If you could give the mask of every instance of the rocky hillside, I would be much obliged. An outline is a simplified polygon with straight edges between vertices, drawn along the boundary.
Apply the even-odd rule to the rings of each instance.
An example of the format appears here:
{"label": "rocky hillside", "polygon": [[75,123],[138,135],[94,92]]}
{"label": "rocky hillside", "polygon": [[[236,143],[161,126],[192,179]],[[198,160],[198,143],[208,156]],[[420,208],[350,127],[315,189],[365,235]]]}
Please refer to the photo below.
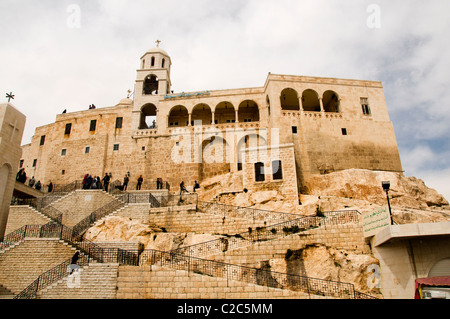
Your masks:
{"label": "rocky hillside", "polygon": [[[399,224],[450,221],[450,210],[447,200],[434,190],[427,187],[422,180],[396,173],[367,171],[363,170],[348,170],[314,177],[306,186],[307,194],[301,194],[299,200],[288,200],[276,191],[249,192],[243,189],[241,174],[228,174],[214,177],[202,182],[201,188],[198,192],[200,201],[212,201],[236,206],[251,207],[275,211],[294,213],[301,215],[315,215],[318,208],[322,211],[328,211],[348,209],[355,209],[361,212],[370,211],[386,204],[386,196],[381,186],[381,181],[390,181],[394,221]],[[285,273],[291,273],[329,280],[354,283],[357,290],[373,295],[380,296],[378,291],[368,286],[368,266],[379,263],[371,254],[359,254],[352,251],[339,250],[323,245],[312,245],[299,250],[287,251],[285,258],[261,260],[260,268]],[[93,241],[139,241],[146,248],[166,251],[223,237],[215,234],[167,233],[156,225],[146,224],[127,218],[117,216],[108,218],[87,232],[87,238]]]}

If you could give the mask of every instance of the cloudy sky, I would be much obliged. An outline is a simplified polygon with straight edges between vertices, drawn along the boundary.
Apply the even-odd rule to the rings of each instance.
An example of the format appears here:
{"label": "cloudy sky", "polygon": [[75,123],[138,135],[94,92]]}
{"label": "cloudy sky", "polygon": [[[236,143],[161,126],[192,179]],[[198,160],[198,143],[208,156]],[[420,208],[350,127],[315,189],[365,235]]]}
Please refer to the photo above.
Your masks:
{"label": "cloudy sky", "polygon": [[69,112],[87,109],[92,102],[98,107],[113,106],[133,88],[140,57],[160,39],[162,48],[170,54],[172,61],[172,85],[175,92],[263,86],[268,73],[303,75],[382,81],[391,119],[394,125],[405,175],[419,177],[450,200],[450,92],[449,88],[450,54],[450,1],[446,0],[276,0],[160,0],[0,0],[0,101],[6,101],[5,94],[11,91],[15,94],[14,105],[28,117],[22,144],[29,143],[36,127],[53,122],[57,113],[66,108]]}

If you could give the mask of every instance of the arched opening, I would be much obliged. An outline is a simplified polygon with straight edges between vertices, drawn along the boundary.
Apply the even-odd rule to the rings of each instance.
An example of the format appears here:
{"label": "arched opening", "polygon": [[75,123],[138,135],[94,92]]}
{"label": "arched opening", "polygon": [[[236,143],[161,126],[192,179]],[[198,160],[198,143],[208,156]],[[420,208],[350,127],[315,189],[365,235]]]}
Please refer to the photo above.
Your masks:
{"label": "arched opening", "polygon": [[152,68],[155,64],[155,57],[152,56],[151,59],[151,66]]}
{"label": "arched opening", "polygon": [[450,258],[446,258],[441,260],[434,264],[430,271],[428,275],[428,277],[439,277],[450,276]]}
{"label": "arched opening", "polygon": [[238,118],[239,122],[257,122],[260,120],[259,116],[259,112],[258,105],[252,100],[246,100],[241,103],[240,104],[238,110]]}
{"label": "arched opening", "polygon": [[[12,170],[11,166],[6,163],[1,166],[0,171],[0,207],[2,210],[6,203],[2,201],[7,200],[9,201],[10,199],[5,199],[4,197],[7,184],[8,180],[9,181]],[[6,204],[9,205],[9,204],[10,203]]]}
{"label": "arched opening", "polygon": [[157,110],[155,105],[150,103],[151,104],[146,104],[142,106],[141,110],[139,129],[143,129],[156,128],[156,114]]}
{"label": "arched opening", "polygon": [[158,93],[158,78],[154,75],[150,75],[145,78],[143,88],[143,94],[147,95],[156,94]]}
{"label": "arched opening", "polygon": [[243,156],[243,152],[245,149],[257,147],[266,146],[267,142],[263,137],[258,134],[254,133],[249,133],[251,134],[247,134],[241,138],[237,144],[237,149],[236,147],[237,155],[237,167],[238,171],[242,170]]}
{"label": "arched opening", "polygon": [[323,94],[323,103],[324,111],[327,112],[334,112],[338,113],[339,111],[339,97],[336,92],[329,90]]}
{"label": "arched opening", "polygon": [[191,117],[191,125],[195,125],[196,123],[194,122],[198,121],[202,121],[200,125],[210,125],[212,122],[212,113],[211,108],[206,104],[203,103],[196,105],[193,109]]}
{"label": "arched opening", "polygon": [[230,170],[230,162],[231,161],[227,160],[231,153],[230,147],[226,140],[219,136],[211,136],[206,139],[202,142],[201,167],[201,175],[202,179],[203,179],[217,175],[228,173]]}
{"label": "arched opening", "polygon": [[189,116],[188,111],[185,106],[179,105],[172,108],[169,114],[168,125],[171,126],[176,126],[181,127],[188,126]]}
{"label": "arched opening", "polygon": [[165,64],[165,59],[164,58],[162,59],[161,68],[164,68]]}
{"label": "arched opening", "polygon": [[300,109],[300,105],[298,97],[298,92],[293,89],[289,88],[285,88],[281,93],[280,99],[281,105],[282,110],[290,110],[299,111]]}
{"label": "arched opening", "polygon": [[266,105],[268,109],[268,114],[270,117],[271,112],[270,105],[270,99],[268,95],[266,97]]}
{"label": "arched opening", "polygon": [[236,120],[236,116],[234,106],[229,102],[221,102],[216,106],[215,111],[215,124],[230,123],[234,123]]}
{"label": "arched opening", "polygon": [[308,89],[303,92],[302,97],[303,110],[306,111],[315,111],[319,112],[320,110],[320,104],[319,97],[316,91],[315,91],[311,89]]}

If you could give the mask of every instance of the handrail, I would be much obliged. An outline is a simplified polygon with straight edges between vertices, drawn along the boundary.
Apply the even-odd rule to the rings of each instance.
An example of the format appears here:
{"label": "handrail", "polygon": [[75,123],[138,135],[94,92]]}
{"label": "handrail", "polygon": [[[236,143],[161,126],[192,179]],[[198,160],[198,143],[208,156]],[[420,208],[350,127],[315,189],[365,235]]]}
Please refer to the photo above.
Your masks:
{"label": "handrail", "polygon": [[185,254],[198,257],[216,253],[224,252],[230,250],[242,247],[251,243],[276,239],[296,233],[319,227],[326,224],[332,224],[344,222],[354,222],[359,220],[357,215],[358,211],[354,210],[348,211],[340,211],[324,212],[322,217],[316,216],[303,216],[293,219],[262,227],[258,227],[254,230],[250,228],[248,231],[236,234],[227,238],[220,238],[205,242],[178,248],[171,251],[174,253]]}
{"label": "handrail", "polygon": [[269,287],[274,288],[305,292],[309,294],[343,298],[361,299],[364,298],[376,299],[376,298],[356,291],[353,284],[315,278],[293,274],[283,273],[249,267],[210,260],[168,252],[153,250],[146,250],[140,255],[141,265],[145,256],[145,264],[165,266],[179,270],[183,270],[202,275],[224,278],[228,280],[236,280]]}

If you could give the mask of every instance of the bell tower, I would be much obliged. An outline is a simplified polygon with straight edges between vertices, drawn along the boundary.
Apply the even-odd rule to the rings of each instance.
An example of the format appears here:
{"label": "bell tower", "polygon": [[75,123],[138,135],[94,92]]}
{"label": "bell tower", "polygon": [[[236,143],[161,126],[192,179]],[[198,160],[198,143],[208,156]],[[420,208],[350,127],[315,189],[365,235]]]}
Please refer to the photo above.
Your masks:
{"label": "bell tower", "polygon": [[161,41],[157,40],[156,47],[147,51],[140,59],[140,67],[137,71],[137,77],[135,85],[133,116],[133,127],[139,129],[144,129],[153,128],[152,124],[147,121],[149,117],[156,120],[159,105],[159,101],[163,98],[163,96],[170,93],[171,85],[170,75],[171,61],[170,57],[167,52],[158,47]]}

